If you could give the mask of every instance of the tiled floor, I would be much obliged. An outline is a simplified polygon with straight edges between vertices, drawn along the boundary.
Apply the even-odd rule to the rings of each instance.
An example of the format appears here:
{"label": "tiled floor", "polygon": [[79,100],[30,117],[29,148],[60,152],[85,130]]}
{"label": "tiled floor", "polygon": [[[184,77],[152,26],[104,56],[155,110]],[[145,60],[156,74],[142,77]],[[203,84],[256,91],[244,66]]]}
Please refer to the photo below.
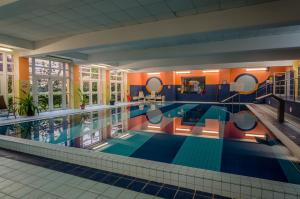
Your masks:
{"label": "tiled floor", "polygon": [[61,198],[69,199],[109,198],[107,199],[116,198],[127,199],[136,198],[159,198],[192,199],[226,198],[225,197],[169,185],[153,182],[109,172],[99,170],[49,159],[16,152],[9,151],[0,149],[0,198],[44,199]]}

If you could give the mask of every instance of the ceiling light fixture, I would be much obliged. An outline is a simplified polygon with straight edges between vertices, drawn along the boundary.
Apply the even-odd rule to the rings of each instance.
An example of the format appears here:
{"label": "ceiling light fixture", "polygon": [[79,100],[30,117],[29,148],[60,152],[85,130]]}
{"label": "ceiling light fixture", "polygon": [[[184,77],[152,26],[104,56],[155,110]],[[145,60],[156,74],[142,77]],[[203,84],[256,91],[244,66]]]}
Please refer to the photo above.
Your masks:
{"label": "ceiling light fixture", "polygon": [[8,48],[2,47],[0,47],[0,51],[8,52],[12,52],[13,50]]}
{"label": "ceiling light fixture", "polygon": [[190,74],[192,72],[188,71],[177,71],[176,74]]}
{"label": "ceiling light fixture", "polygon": [[191,130],[192,129],[181,128],[177,128],[174,130],[183,131],[190,132]]}
{"label": "ceiling light fixture", "polygon": [[215,70],[203,70],[203,73],[216,73],[220,71],[217,69]]}
{"label": "ceiling light fixture", "polygon": [[247,68],[246,71],[266,71],[269,69],[265,68]]}
{"label": "ceiling light fixture", "polygon": [[152,72],[150,73],[146,73],[149,75],[160,75],[160,72]]}

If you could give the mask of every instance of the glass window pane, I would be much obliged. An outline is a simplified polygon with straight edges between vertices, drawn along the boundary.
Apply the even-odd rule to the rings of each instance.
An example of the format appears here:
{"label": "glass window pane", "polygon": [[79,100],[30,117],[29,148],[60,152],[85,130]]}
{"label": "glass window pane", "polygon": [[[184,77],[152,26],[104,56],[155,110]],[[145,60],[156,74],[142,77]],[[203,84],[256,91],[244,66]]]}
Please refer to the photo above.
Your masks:
{"label": "glass window pane", "polygon": [[121,84],[119,82],[117,85],[117,92],[121,92]]}
{"label": "glass window pane", "polygon": [[92,90],[93,92],[97,92],[98,90],[98,82],[92,82]]}
{"label": "glass window pane", "polygon": [[41,67],[35,67],[35,74],[40,75],[49,75],[50,69],[49,68]]}
{"label": "glass window pane", "polygon": [[7,72],[13,72],[13,64],[11,63],[7,63]]}
{"label": "glass window pane", "polygon": [[49,68],[49,60],[35,59],[35,66],[40,67],[45,67]]}
{"label": "glass window pane", "polygon": [[2,73],[3,69],[3,63],[0,62],[0,70]]}
{"label": "glass window pane", "polygon": [[90,88],[89,90],[89,82],[85,82],[87,81],[83,82],[83,92],[89,92]]}
{"label": "glass window pane", "polygon": [[48,105],[48,101],[49,99],[47,94],[43,95],[39,95],[38,98],[38,105],[42,112],[43,111],[48,110],[49,106]]}
{"label": "glass window pane", "polygon": [[93,78],[91,79],[98,79],[98,74],[96,74],[92,73],[91,77]]}
{"label": "glass window pane", "polygon": [[13,76],[12,75],[8,75],[8,94],[12,94],[13,92]]}
{"label": "glass window pane", "polygon": [[40,93],[41,92],[48,92],[48,79],[41,79],[37,81],[38,92]]}
{"label": "glass window pane", "polygon": [[89,100],[90,102],[89,98],[89,94],[83,94],[83,97],[87,105],[88,103],[89,105]]}
{"label": "glass window pane", "polygon": [[53,92],[62,92],[62,89],[63,85],[62,87],[63,81],[59,80],[54,80],[53,83]]}
{"label": "glass window pane", "polygon": [[98,73],[98,68],[91,68],[91,72],[94,73]]}
{"label": "glass window pane", "polygon": [[13,56],[9,54],[7,56],[7,62],[9,63],[13,63]]}
{"label": "glass window pane", "polygon": [[115,83],[111,84],[111,92],[114,92],[115,90],[115,84],[113,84]]}
{"label": "glass window pane", "polygon": [[93,104],[97,104],[98,102],[98,94],[92,94],[92,102]]}
{"label": "glass window pane", "polygon": [[53,97],[53,107],[56,108],[61,108],[62,106],[62,94],[54,94]]}
{"label": "glass window pane", "polygon": [[0,53],[0,62],[3,62],[3,53]]}

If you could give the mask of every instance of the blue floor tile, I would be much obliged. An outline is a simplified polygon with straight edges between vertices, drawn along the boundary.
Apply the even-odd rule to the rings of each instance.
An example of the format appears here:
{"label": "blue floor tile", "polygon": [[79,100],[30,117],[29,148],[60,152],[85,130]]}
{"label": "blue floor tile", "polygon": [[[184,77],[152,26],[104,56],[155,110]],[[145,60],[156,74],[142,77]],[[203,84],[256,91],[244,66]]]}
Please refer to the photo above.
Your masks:
{"label": "blue floor tile", "polygon": [[196,191],[195,195],[200,196],[204,196],[212,198],[211,197],[213,196],[211,195],[213,194],[204,192],[198,191]]}
{"label": "blue floor tile", "polygon": [[143,189],[143,190],[142,192],[147,194],[156,195],[161,188],[162,187],[150,184],[147,184]]}
{"label": "blue floor tile", "polygon": [[133,181],[131,179],[125,178],[123,178],[123,177],[119,179],[114,185],[120,187],[125,188],[129,187],[127,186]]}
{"label": "blue floor tile", "polygon": [[114,175],[107,175],[103,180],[102,178],[102,182],[105,183],[112,185],[119,179],[119,177]]}
{"label": "blue floor tile", "polygon": [[173,199],[177,191],[177,190],[164,187],[162,187],[162,189],[158,192],[157,196],[168,199]]}
{"label": "blue floor tile", "polygon": [[102,180],[108,175],[105,173],[100,172],[98,173],[97,173],[90,177],[90,179],[100,182],[102,182]]}
{"label": "blue floor tile", "polygon": [[178,190],[176,194],[175,199],[193,199],[194,196],[195,195],[189,192],[186,192]]}
{"label": "blue floor tile", "polygon": [[140,192],[140,191],[144,188],[145,184],[144,182],[134,181],[133,181],[129,186],[128,188],[134,191]]}

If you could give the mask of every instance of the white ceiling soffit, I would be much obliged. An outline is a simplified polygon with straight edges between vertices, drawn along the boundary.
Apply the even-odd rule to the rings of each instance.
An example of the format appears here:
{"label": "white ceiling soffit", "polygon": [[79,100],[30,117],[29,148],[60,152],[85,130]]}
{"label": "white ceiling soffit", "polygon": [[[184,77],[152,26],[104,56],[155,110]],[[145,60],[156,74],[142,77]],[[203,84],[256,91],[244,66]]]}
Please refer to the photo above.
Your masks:
{"label": "white ceiling soffit", "polygon": [[229,63],[211,64],[207,64],[201,65],[203,64],[195,65],[182,66],[162,67],[156,67],[152,68],[150,67],[145,70],[136,70],[132,69],[129,71],[136,72],[154,72],[169,71],[173,71],[180,70],[178,71],[185,70],[197,70],[216,69],[220,69],[239,68],[252,68],[271,67],[290,66],[292,66],[292,61],[294,60],[286,60],[282,61],[273,61],[253,62],[249,62]]}
{"label": "white ceiling soffit", "polygon": [[0,0],[0,7],[13,3],[19,0]]}

